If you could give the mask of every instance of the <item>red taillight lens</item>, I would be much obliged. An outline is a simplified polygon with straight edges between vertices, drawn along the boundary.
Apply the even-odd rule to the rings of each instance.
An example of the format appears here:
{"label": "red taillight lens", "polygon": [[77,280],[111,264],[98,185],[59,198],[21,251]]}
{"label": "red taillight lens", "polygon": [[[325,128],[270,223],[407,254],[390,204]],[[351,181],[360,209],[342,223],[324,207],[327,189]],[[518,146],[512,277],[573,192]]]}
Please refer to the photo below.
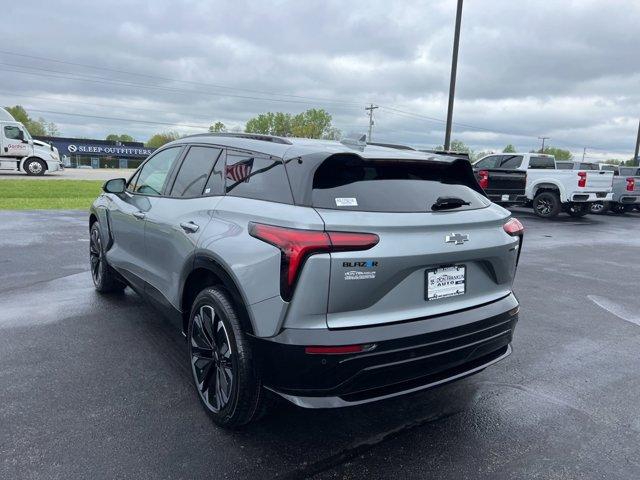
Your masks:
{"label": "red taillight lens", "polygon": [[633,177],[629,177],[625,179],[627,183],[626,188],[627,191],[634,191],[635,185],[635,180]]}
{"label": "red taillight lens", "polygon": [[485,170],[481,170],[478,172],[479,178],[478,183],[483,190],[487,189],[489,185],[489,172]]}
{"label": "red taillight lens", "polygon": [[512,236],[522,236],[524,233],[524,227],[522,223],[516,218],[511,218],[503,227],[505,232]]}
{"label": "red taillight lens", "polygon": [[578,181],[578,186],[579,188],[583,188],[586,187],[587,173],[588,172],[581,171],[577,173],[579,178]]}
{"label": "red taillight lens", "polygon": [[285,301],[289,301],[292,296],[294,287],[305,260],[312,254],[323,253],[335,251],[353,251],[370,249],[378,243],[379,238],[376,234],[343,232],[329,232],[310,230],[293,229],[255,223],[250,223],[249,230],[250,235],[274,246],[281,250],[281,295]]}

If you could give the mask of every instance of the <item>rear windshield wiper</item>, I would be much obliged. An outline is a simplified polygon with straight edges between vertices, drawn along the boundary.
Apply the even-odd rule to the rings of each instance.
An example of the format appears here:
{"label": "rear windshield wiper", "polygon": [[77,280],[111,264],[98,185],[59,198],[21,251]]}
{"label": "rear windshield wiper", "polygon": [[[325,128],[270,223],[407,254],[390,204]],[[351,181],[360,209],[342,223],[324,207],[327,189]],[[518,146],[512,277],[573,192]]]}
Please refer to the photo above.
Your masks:
{"label": "rear windshield wiper", "polygon": [[435,203],[431,206],[431,210],[436,211],[441,210],[458,208],[462,206],[470,205],[470,202],[465,201],[458,197],[438,197]]}

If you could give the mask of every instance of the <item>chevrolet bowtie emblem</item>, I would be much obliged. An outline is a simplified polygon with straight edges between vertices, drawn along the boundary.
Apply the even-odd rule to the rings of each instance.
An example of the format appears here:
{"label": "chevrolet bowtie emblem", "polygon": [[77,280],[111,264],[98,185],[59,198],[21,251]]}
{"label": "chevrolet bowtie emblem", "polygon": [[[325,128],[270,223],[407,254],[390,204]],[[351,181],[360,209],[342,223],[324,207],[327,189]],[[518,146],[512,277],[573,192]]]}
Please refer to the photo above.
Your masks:
{"label": "chevrolet bowtie emblem", "polygon": [[456,245],[461,245],[465,242],[469,240],[469,235],[465,234],[453,233],[451,235],[447,235],[445,238],[445,242],[448,243],[453,243]]}

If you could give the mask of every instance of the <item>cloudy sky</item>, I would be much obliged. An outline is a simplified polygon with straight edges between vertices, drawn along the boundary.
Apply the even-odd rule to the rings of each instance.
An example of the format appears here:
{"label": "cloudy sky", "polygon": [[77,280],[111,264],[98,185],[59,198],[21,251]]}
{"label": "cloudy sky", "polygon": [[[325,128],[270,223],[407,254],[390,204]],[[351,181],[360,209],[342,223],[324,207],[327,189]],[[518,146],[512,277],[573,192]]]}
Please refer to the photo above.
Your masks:
{"label": "cloudy sky", "polygon": [[[364,107],[370,102],[380,106],[375,115],[374,140],[434,146],[443,142],[456,1],[332,1],[185,1],[177,0],[85,2],[24,0],[4,5],[0,47],[0,105],[22,104],[34,115],[56,122],[64,135],[102,138],[108,133],[128,133],[143,141],[155,132],[170,130],[196,134],[218,119],[231,127],[242,127],[248,118],[264,111],[298,112],[314,106],[327,109],[342,132],[364,132],[368,126]],[[640,2],[636,0],[537,0],[466,0],[463,15],[453,135],[478,150],[499,149],[509,142],[526,151],[539,145],[538,135],[551,137],[550,143],[581,155],[584,145],[590,158],[631,158],[640,115]]]}

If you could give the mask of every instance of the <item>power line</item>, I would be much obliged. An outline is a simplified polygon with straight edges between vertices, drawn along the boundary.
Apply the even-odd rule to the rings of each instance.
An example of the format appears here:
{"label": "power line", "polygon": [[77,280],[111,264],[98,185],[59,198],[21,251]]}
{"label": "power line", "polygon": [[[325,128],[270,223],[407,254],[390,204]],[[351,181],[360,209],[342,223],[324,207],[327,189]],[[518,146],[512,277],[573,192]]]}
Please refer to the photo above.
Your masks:
{"label": "power line", "polygon": [[[0,54],[33,59],[49,62],[106,71],[128,75],[174,82],[225,89],[235,91],[243,91],[249,93],[253,93],[274,96],[288,97],[293,98],[334,103],[346,103],[354,105],[358,105],[361,103],[339,101],[327,98],[306,96],[291,94],[287,94],[235,87],[231,87],[226,85],[178,79],[174,78],[116,69],[75,62],[66,61],[44,57],[0,50]],[[24,68],[30,68],[25,66]]]}
{"label": "power line", "polygon": [[380,108],[377,106],[372,105],[371,103],[369,107],[365,107],[365,110],[368,111],[369,120],[368,129],[368,141],[371,142],[372,140],[372,130],[374,123],[373,116],[373,112],[374,110]]}

